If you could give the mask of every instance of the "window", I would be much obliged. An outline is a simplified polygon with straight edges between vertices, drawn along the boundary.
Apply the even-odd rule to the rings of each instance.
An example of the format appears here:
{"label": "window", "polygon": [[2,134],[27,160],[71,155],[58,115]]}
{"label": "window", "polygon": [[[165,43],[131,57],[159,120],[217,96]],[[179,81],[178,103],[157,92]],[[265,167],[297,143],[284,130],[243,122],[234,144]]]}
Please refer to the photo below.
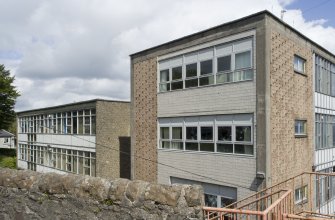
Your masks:
{"label": "window", "polygon": [[249,38],[206,48],[181,55],[181,56],[159,61],[160,70],[159,91],[163,92],[198,87],[224,83],[253,80],[253,73],[254,73],[252,56],[253,52],[253,40]]}
{"label": "window", "polygon": [[197,69],[197,63],[193,63],[191,64],[187,64],[186,67],[186,75],[185,84],[185,88],[197,87],[198,86]]}
{"label": "window", "polygon": [[208,126],[205,126],[201,127],[201,138],[200,147],[200,151],[207,151],[214,152],[213,132],[213,127]]}
{"label": "window", "polygon": [[160,91],[168,91],[170,90],[169,75],[169,70],[167,69],[168,70],[164,70],[160,71]]}
{"label": "window", "polygon": [[160,129],[161,145],[162,148],[168,149],[170,148],[169,133],[169,127],[161,127]]}
{"label": "window", "polygon": [[297,136],[301,135],[303,136],[307,135],[306,130],[306,120],[295,120],[295,135]]}
{"label": "window", "polygon": [[[205,61],[201,61],[200,64],[200,73],[201,77],[199,79],[199,85],[201,86],[214,84],[213,67],[212,60],[207,60]],[[211,76],[208,76],[209,75]]]}
{"label": "window", "polygon": [[[216,152],[233,154],[254,155],[253,134],[251,122],[252,118],[250,114],[250,124],[243,125],[238,121],[233,121],[228,125],[226,121],[221,121],[222,116],[211,116],[189,117],[171,118],[170,123],[164,118],[164,123],[160,124],[160,141],[159,148],[166,149],[173,149],[191,151]],[[177,123],[181,126],[171,125]],[[239,118],[238,114],[235,118]]]}
{"label": "window", "polygon": [[297,72],[305,74],[305,61],[306,63],[305,59],[302,58],[296,55],[294,55],[294,70]]}
{"label": "window", "polygon": [[316,149],[332,148],[335,147],[335,116],[332,115],[320,114],[317,113],[315,116],[315,145]]}
{"label": "window", "polygon": [[176,149],[183,150],[182,132],[182,127],[172,127],[172,138],[171,147],[172,149]]}
{"label": "window", "polygon": [[171,90],[183,89],[182,72],[182,67],[180,66],[178,67],[176,67],[172,68],[172,77],[171,86]]}
{"label": "window", "polygon": [[185,149],[188,150],[198,151],[198,148],[197,127],[186,127],[186,138]]}
{"label": "window", "polygon": [[307,197],[308,193],[308,188],[306,184],[305,186],[295,189],[295,204],[297,204],[307,202],[308,196]]}

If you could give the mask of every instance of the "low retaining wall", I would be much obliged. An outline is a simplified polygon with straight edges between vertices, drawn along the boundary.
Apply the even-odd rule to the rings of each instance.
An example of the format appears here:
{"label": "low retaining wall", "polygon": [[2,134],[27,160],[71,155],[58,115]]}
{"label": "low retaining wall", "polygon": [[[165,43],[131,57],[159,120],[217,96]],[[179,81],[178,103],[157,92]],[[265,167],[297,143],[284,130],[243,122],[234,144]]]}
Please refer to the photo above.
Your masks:
{"label": "low retaining wall", "polygon": [[43,174],[26,170],[22,171],[7,169],[0,169],[0,218],[5,220],[10,219],[203,219],[202,207],[204,199],[203,196],[203,191],[200,186],[180,185],[170,186],[150,183],[142,181],[132,181],[125,179],[118,179],[110,180],[86,176],[74,175],[63,175],[52,173]]}

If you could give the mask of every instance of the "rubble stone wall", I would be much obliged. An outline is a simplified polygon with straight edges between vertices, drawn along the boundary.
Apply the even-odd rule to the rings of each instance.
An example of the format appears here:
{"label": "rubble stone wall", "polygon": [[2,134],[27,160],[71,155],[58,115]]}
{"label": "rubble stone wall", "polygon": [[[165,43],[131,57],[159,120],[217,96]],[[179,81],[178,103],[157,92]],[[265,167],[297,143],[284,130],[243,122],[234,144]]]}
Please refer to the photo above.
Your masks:
{"label": "rubble stone wall", "polygon": [[111,180],[94,177],[75,175],[63,175],[52,173],[43,174],[26,170],[22,171],[7,169],[0,169],[0,220],[19,219],[203,219],[202,206],[204,205],[203,190],[200,186],[180,185],[169,186],[146,182],[138,180],[132,181],[125,179],[115,179]]}

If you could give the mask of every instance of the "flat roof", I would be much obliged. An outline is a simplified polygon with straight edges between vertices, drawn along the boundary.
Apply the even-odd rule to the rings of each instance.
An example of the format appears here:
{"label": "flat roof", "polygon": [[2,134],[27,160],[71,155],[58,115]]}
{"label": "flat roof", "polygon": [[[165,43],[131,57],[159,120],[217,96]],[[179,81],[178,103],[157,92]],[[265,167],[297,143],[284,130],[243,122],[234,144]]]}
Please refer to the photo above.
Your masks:
{"label": "flat roof", "polygon": [[304,39],[310,42],[316,46],[320,49],[332,56],[335,57],[335,55],[331,52],[325,48],[309,38],[288,24],[267,10],[263,10],[263,11],[258,12],[238,19],[212,27],[208,29],[185,36],[153,47],[143,50],[129,55],[131,57],[142,54],[143,53],[150,53],[151,51],[159,49],[161,47],[171,45],[180,41],[184,40],[188,38],[195,37],[197,34],[200,37],[207,32],[209,32],[218,28],[219,28],[231,25],[242,21],[246,21],[261,15],[267,15],[271,17],[279,23],[283,25],[287,28],[288,28]]}
{"label": "flat roof", "polygon": [[52,106],[41,108],[34,109],[21,111],[15,113],[19,114],[26,113],[27,113],[35,111],[52,110],[50,109],[66,107],[70,106],[83,104],[96,102],[98,101],[111,102],[115,102],[130,103],[130,101],[115,100],[101,99],[90,99],[92,100],[88,100],[82,101],[69,103],[60,105]]}

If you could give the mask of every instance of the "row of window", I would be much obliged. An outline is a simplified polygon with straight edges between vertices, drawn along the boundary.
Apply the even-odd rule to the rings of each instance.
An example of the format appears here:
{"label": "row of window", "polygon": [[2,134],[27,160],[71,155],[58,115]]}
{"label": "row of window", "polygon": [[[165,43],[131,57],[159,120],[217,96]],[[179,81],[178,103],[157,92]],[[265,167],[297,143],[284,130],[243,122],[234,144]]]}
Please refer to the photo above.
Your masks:
{"label": "row of window", "polygon": [[160,71],[159,78],[159,91],[162,92],[195,87],[217,84],[232,82],[244,81],[253,79],[252,46],[252,39],[248,39],[217,46],[183,55],[179,57],[168,60],[160,61],[159,66]]}
{"label": "row of window", "polygon": [[315,116],[315,145],[316,149],[320,149],[329,148],[335,147],[335,116],[330,115],[320,114],[317,113]]}
{"label": "row of window", "polygon": [[321,93],[332,96],[335,96],[335,64],[334,64],[327,60],[317,55],[315,57],[315,91]]}
{"label": "row of window", "polygon": [[197,125],[199,126],[168,126],[170,127],[162,126],[160,128],[160,148],[166,149],[170,149],[194,151],[199,151],[216,152],[236,154],[244,154],[253,155],[254,151],[253,149],[252,134],[252,128],[249,124],[245,126],[239,125],[205,126]]}
{"label": "row of window", "polygon": [[94,135],[96,132],[96,113],[95,109],[88,109],[84,110],[56,113],[47,115],[38,115],[23,117],[19,117],[19,133],[39,133],[62,134],[79,134]]}
{"label": "row of window", "polygon": [[28,161],[28,169],[36,170],[36,164],[45,166],[72,173],[86,175],[95,176],[95,166],[96,162],[95,157],[95,153],[86,151],[70,150],[71,149],[54,148],[42,146],[19,144],[18,155],[19,160]]}

